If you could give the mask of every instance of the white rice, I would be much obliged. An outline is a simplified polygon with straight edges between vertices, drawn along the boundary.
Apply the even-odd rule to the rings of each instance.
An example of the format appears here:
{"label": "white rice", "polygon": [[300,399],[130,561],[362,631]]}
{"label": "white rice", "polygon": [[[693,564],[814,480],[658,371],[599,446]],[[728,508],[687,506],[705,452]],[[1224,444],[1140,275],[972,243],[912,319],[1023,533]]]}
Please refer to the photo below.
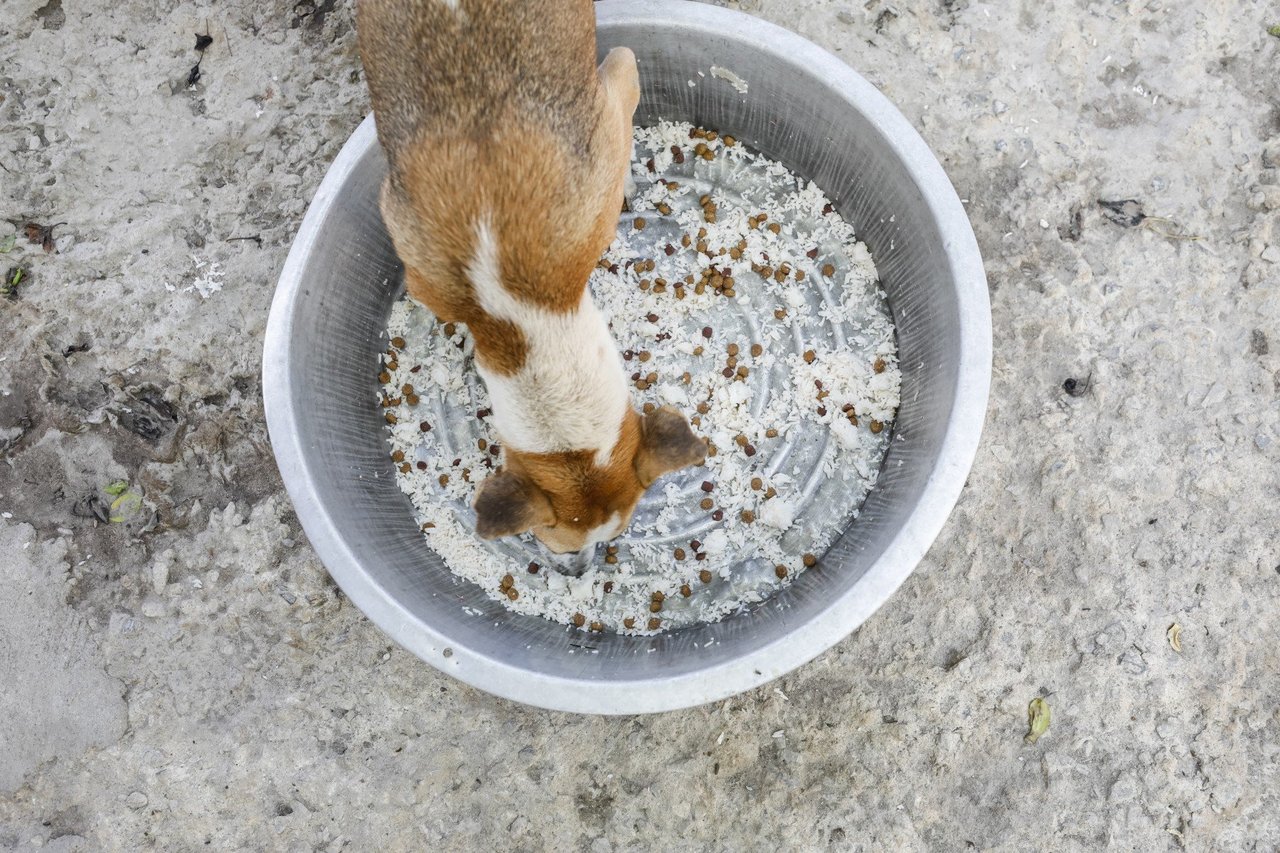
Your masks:
{"label": "white rice", "polygon": [[[490,403],[472,365],[472,341],[461,324],[449,338],[426,309],[404,298],[393,307],[387,336],[404,338],[406,347],[383,360],[389,377],[379,399],[398,422],[388,428],[392,451],[404,453],[397,484],[410,497],[429,544],[451,570],[514,610],[571,625],[576,619],[622,633],[650,634],[649,619],[657,617],[659,631],[717,619],[766,598],[804,571],[803,555],[821,555],[853,519],[876,478],[899,401],[900,382],[893,326],[870,254],[816,186],[738,144],[690,139],[691,126],[663,123],[636,131],[636,196],[590,285],[595,301],[610,324],[630,375],[657,373],[657,383],[632,393],[636,406],[671,404],[701,422],[694,428],[717,448],[705,466],[664,477],[650,489],[627,532],[615,543],[617,564],[606,564],[603,550],[579,578],[562,573],[562,563],[527,535],[492,543],[476,539],[471,505],[477,485],[500,463],[484,411]],[[679,281],[711,264],[735,280],[733,297]],[[779,269],[786,263],[792,272],[780,282],[753,272],[753,266]],[[730,342],[739,346],[733,378],[723,377]],[[707,194],[716,205],[715,223],[707,223],[698,199]],[[695,252],[701,227],[714,260]],[[763,211],[780,232],[747,221]],[[711,162],[693,155],[698,141],[715,153]],[[655,271],[639,273],[633,268],[639,259],[653,259]],[[739,259],[719,255],[744,241],[747,247]],[[411,407],[401,390],[411,383],[419,403]],[[649,612],[655,592],[664,596],[660,613]],[[506,574],[518,596],[514,601],[503,588]],[[658,278],[666,279],[665,293],[654,292]],[[681,148],[684,163],[676,163],[672,145]],[[715,502],[711,511],[699,508],[706,496]],[[633,227],[637,215],[647,221],[643,231]],[[857,425],[843,410],[852,405]]]}

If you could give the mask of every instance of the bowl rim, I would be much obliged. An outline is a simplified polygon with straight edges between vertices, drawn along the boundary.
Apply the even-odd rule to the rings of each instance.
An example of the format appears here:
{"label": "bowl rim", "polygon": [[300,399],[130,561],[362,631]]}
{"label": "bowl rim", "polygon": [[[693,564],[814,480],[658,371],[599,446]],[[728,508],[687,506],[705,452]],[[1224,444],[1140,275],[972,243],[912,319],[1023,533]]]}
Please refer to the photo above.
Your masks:
{"label": "bowl rim", "polygon": [[307,259],[343,184],[377,140],[373,116],[367,116],[344,145],[316,191],[284,264],[270,308],[263,350],[263,405],[276,462],[301,524],[322,563],[352,602],[388,636],[439,670],[492,695],[552,710],[598,714],[630,714],[669,711],[713,702],[764,684],[808,662],[850,635],[881,606],[915,569],[950,516],[975,458],[985,418],[991,378],[992,340],[990,305],[982,258],[968,216],[942,167],[916,130],[882,93],[835,55],[786,29],[747,14],[687,0],[606,0],[595,4],[599,26],[618,26],[673,22],[741,42],[746,48],[786,57],[803,55],[810,71],[846,94],[883,138],[915,182],[943,238],[943,249],[955,284],[959,317],[960,352],[953,404],[935,464],[921,496],[887,546],[855,584],[804,625],[736,659],[682,675],[606,681],[553,676],[524,669],[462,647],[415,615],[365,572],[322,501],[301,442],[289,368],[294,308],[300,297]]}

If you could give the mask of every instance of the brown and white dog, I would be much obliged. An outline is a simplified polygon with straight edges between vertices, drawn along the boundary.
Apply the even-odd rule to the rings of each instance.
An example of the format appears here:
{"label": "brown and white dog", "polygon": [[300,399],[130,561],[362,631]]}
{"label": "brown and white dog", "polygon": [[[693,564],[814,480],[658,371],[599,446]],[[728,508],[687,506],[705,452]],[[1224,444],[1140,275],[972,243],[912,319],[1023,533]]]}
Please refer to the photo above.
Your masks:
{"label": "brown and white dog", "polygon": [[706,448],[679,412],[665,407],[643,417],[633,409],[617,345],[585,286],[591,271],[613,238],[630,169],[633,115],[639,95],[636,61],[630,49],[615,48],[597,69],[593,0],[358,0],[358,41],[382,146],[391,167],[381,198],[383,216],[405,269],[407,292],[445,322],[465,322],[475,342],[476,366],[490,393],[495,429],[504,448],[504,467],[481,485],[475,502],[478,534],[487,539],[530,531],[555,553],[578,551],[615,537],[626,527],[643,492],[662,474],[704,461]]}

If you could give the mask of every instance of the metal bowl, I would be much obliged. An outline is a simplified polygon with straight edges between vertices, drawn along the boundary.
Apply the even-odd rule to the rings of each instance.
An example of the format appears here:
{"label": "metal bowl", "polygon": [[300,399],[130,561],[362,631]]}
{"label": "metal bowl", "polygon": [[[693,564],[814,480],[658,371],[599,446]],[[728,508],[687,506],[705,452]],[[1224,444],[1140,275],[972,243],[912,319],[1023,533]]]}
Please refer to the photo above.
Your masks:
{"label": "metal bowl", "polygon": [[865,621],[909,575],[942,527],[960,492],[979,443],[990,383],[991,325],[984,269],[967,216],[937,160],[903,116],[871,85],[836,58],[802,38],[742,13],[680,0],[613,0],[597,4],[599,52],[625,44],[638,56],[642,88],[637,123],[672,119],[720,129],[817,182],[871,250],[897,323],[903,401],[881,473],[861,512],[820,562],[775,597],[725,620],[652,637],[583,634],[539,618],[513,614],[478,588],[453,576],[423,541],[407,498],[398,490],[375,398],[375,370],[390,306],[400,291],[400,267],[377,210],[378,188],[386,169],[370,117],[349,139],[317,192],[286,262],[273,300],[264,351],[264,397],[270,434],[282,476],[313,548],[350,599],[396,641],[432,665],[470,685],[510,699],[557,710],[619,714],[669,710],[717,700],[772,680],[829,649]]}

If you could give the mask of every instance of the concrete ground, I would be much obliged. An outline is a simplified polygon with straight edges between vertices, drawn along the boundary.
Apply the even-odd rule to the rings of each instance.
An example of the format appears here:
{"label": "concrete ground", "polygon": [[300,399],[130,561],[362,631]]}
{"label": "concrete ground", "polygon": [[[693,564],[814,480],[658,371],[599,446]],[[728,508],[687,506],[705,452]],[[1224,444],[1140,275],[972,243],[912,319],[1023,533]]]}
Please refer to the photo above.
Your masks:
{"label": "concrete ground", "polygon": [[[272,287],[309,198],[341,144],[367,110],[348,0],[232,0],[223,4],[7,0],[0,15],[0,244],[0,268],[26,271],[0,314],[0,849],[574,850],[1277,849],[1280,845],[1280,117],[1280,9],[1259,0],[1021,0],[745,0],[730,4],[791,28],[836,52],[880,87],[924,134],[967,202],[989,269],[996,347],[990,417],[968,489],[926,560],[889,604],[847,641],[781,681],[713,706],[653,717],[589,719],[523,708],[465,688],[397,649],[338,593],[304,540],[275,470],[263,420],[258,359]],[[1026,743],[1028,702],[1046,699],[1052,723],[1037,743]],[[57,226],[49,254],[19,231],[28,220]]]}

